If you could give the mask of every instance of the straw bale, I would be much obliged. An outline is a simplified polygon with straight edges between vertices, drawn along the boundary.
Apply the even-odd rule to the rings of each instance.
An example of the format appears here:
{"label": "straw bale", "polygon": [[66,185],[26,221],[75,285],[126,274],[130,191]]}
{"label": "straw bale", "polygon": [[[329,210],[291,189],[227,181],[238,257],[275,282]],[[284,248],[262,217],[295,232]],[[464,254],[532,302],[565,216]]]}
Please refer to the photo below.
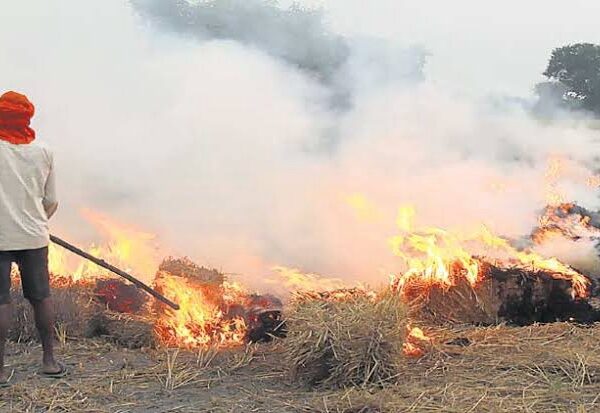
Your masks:
{"label": "straw bale", "polygon": [[[411,285],[406,293],[418,317],[436,323],[465,323],[479,325],[494,325],[504,322],[523,326],[538,322],[573,321],[588,323],[600,320],[600,312],[585,299],[574,299],[571,282],[557,277],[548,271],[528,270],[520,267],[500,268],[483,262],[482,270],[487,276],[474,287],[464,279],[458,279],[453,287]],[[426,294],[421,293],[425,290]]]}
{"label": "straw bale", "polygon": [[163,260],[159,267],[159,273],[163,272],[173,276],[185,277],[196,281],[200,283],[221,286],[224,281],[224,275],[215,269],[209,269],[196,264],[188,258],[176,258],[170,257]]}
{"label": "straw bale", "polygon": [[[185,284],[187,288],[195,290],[206,304],[215,307],[224,308],[225,306],[223,295],[224,291],[223,289],[224,275],[215,270],[210,270],[197,265],[187,258],[174,258],[170,257],[163,260],[155,276],[154,287],[159,293],[169,297],[168,282],[177,280],[177,284]],[[159,315],[171,310],[168,306],[160,301],[156,300],[152,310]]]}
{"label": "straw bale", "polygon": [[365,296],[356,296],[343,301],[309,300],[298,301],[287,318],[288,326],[288,338],[283,342],[285,365],[290,367],[290,375],[292,379],[311,385],[321,385],[327,387],[361,386],[374,383],[381,384],[396,376],[407,328],[406,311],[398,296],[391,294],[386,294],[375,300]]}

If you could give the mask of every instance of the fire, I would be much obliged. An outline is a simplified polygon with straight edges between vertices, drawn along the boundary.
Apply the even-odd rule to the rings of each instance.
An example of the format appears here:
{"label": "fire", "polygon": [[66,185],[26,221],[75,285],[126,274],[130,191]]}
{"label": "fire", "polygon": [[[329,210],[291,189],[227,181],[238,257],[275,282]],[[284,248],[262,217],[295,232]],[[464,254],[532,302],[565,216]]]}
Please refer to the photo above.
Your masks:
{"label": "fire", "polygon": [[598,175],[594,175],[589,177],[586,179],[586,185],[591,188],[593,189],[600,188],[600,176]]}
{"label": "fire", "polygon": [[420,328],[407,326],[408,332],[405,342],[403,345],[403,351],[404,355],[411,357],[421,357],[425,354],[425,350],[422,347],[430,344],[432,340]]}
{"label": "fire", "polygon": [[[133,272],[142,279],[149,281],[155,272],[159,262],[157,247],[153,245],[154,235],[125,224],[117,222],[107,216],[89,209],[82,209],[81,214],[99,233],[107,242],[103,246],[92,245],[87,248],[87,252],[129,272]],[[88,261],[76,258],[68,252],[57,246],[50,244],[49,249],[49,268],[55,283],[68,283],[87,282],[94,279],[112,276],[109,272]]]}
{"label": "fire", "polygon": [[558,187],[558,183],[565,173],[567,168],[567,160],[560,156],[555,155],[549,157],[546,171],[544,177],[546,193],[546,200],[549,205],[558,205],[564,202],[564,196]]}
{"label": "fire", "polygon": [[565,264],[561,263],[557,258],[545,258],[531,251],[520,251],[515,248],[506,240],[492,234],[490,230],[484,227],[481,232],[483,241],[488,245],[493,247],[498,250],[507,254],[521,265],[527,267],[548,271],[552,273],[555,278],[567,279],[572,282],[576,297],[584,297],[588,295],[589,281],[582,275]]}
{"label": "fire", "polygon": [[600,235],[600,230],[592,225],[592,220],[589,212],[573,203],[564,203],[559,205],[547,207],[542,215],[539,219],[539,227],[533,232],[532,237],[535,243],[539,245],[552,238],[559,237],[575,240],[585,237],[590,238],[598,238]]}
{"label": "fire", "polygon": [[573,160],[566,157],[554,154],[548,157],[546,169],[544,176],[544,188],[548,205],[553,206],[559,206],[565,203],[566,197],[564,189],[560,187],[560,183],[567,180],[582,186],[592,189],[600,188],[600,175],[591,174],[589,169]]}
{"label": "fire", "polygon": [[472,235],[454,234],[438,228],[413,229],[414,207],[405,207],[400,209],[398,223],[402,234],[391,238],[390,243],[394,254],[402,259],[406,269],[401,275],[392,277],[393,285],[401,292],[408,291],[407,286],[413,287],[419,286],[426,291],[429,286],[438,285],[447,288],[455,285],[459,279],[465,279],[474,287],[483,276],[480,269],[481,258],[477,258],[467,249],[485,251],[487,256],[486,260],[492,261],[496,265],[513,266],[517,265],[529,268],[548,271],[556,278],[569,280],[572,284],[574,297],[587,297],[590,287],[588,279],[579,273],[555,258],[545,258],[531,251],[522,251],[515,248],[505,239],[494,235],[489,228],[483,226]]}
{"label": "fire", "polygon": [[[247,314],[253,297],[239,285],[228,281],[218,272],[192,265],[186,260],[165,260],[159,267],[158,252],[153,245],[154,236],[131,226],[119,223],[97,212],[86,210],[81,213],[108,240],[105,245],[89,247],[88,252],[139,276],[156,274],[154,285],[158,291],[181,306],[179,312],[158,303],[154,304],[155,331],[161,342],[168,346],[195,348],[208,346],[229,347],[239,346],[246,342],[252,329],[252,321]],[[411,292],[426,293],[433,285],[448,289],[464,281],[474,287],[485,278],[485,261],[500,267],[518,266],[547,271],[554,278],[570,280],[574,297],[588,297],[590,285],[587,278],[555,258],[545,258],[532,251],[517,249],[507,240],[494,234],[485,225],[469,233],[454,232],[434,227],[420,227],[415,224],[416,210],[409,206],[400,209],[397,220],[400,233],[389,240],[393,253],[400,258],[404,267],[402,272],[393,276],[393,287],[406,296]],[[375,298],[377,293],[362,287],[350,288],[341,280],[304,273],[296,269],[279,266],[272,269],[279,276],[277,284],[298,292],[297,299],[345,300],[357,295]],[[62,276],[55,279],[54,283],[97,282],[109,274],[92,263],[76,262],[64,251],[50,247],[50,272]],[[419,327],[410,327],[404,347],[405,354],[416,357],[424,354],[423,347],[432,340]],[[109,304],[117,299],[117,286],[110,284],[101,291]],[[370,210],[371,206],[362,197],[351,200],[359,210]],[[556,223],[559,217],[558,213],[546,215],[545,222],[549,228]],[[132,301],[124,303],[126,308],[134,308]],[[577,224],[586,225],[590,222],[582,219]]]}
{"label": "fire", "polygon": [[[246,322],[242,316],[228,317],[224,308],[220,305],[219,300],[211,290],[200,288],[184,277],[170,275],[157,278],[156,287],[170,299],[178,303],[180,307],[179,312],[169,308],[164,308],[162,312],[158,314],[155,329],[161,341],[167,345],[188,348],[195,348],[213,345],[223,347],[239,346],[245,342],[247,331]],[[224,283],[222,293],[225,304],[230,306],[237,302],[243,294],[239,286],[235,284]]]}
{"label": "fire", "polygon": [[427,228],[417,231],[413,231],[413,219],[416,213],[414,207],[402,207],[399,212],[397,223],[403,234],[391,238],[390,243],[393,253],[402,259],[406,267],[404,273],[398,277],[394,276],[394,283],[401,291],[407,283],[416,283],[428,285],[440,285],[446,287],[455,285],[457,275],[463,275],[473,286],[477,283],[479,276],[479,265],[476,259],[462,247],[463,240],[456,236],[439,228]]}
{"label": "fire", "polygon": [[347,205],[351,207],[351,208],[359,219],[364,221],[371,222],[380,220],[382,216],[382,212],[377,209],[363,194],[358,193],[354,193],[344,198]]}
{"label": "fire", "polygon": [[[150,284],[153,279],[155,288],[180,306],[179,312],[159,305],[160,311],[156,311],[155,331],[160,341],[166,345],[187,348],[206,346],[230,347],[240,345],[246,342],[248,329],[242,308],[246,303],[249,296],[239,284],[223,280],[221,275],[216,272],[219,282],[212,286],[195,283],[193,276],[189,278],[185,272],[188,261],[170,261],[183,264],[181,273],[171,274],[157,273],[159,264],[157,248],[153,245],[154,235],[131,226],[116,221],[102,214],[89,210],[82,210],[82,216],[95,227],[106,241],[102,246],[93,245],[88,248],[87,252],[129,272]],[[82,260],[52,244],[49,249],[49,264],[54,287],[66,287],[76,284],[95,284],[94,292],[98,299],[115,311],[132,312],[143,310],[141,304],[134,300],[138,296],[127,290],[127,284],[113,283],[114,275],[90,262]],[[214,273],[207,270],[210,275]]]}
{"label": "fire", "polygon": [[338,290],[347,287],[346,283],[340,279],[324,277],[318,274],[309,273],[305,273],[298,269],[281,266],[277,266],[272,268],[272,269],[278,277],[276,280],[268,279],[266,280],[268,283],[282,285],[290,291],[325,291]]}

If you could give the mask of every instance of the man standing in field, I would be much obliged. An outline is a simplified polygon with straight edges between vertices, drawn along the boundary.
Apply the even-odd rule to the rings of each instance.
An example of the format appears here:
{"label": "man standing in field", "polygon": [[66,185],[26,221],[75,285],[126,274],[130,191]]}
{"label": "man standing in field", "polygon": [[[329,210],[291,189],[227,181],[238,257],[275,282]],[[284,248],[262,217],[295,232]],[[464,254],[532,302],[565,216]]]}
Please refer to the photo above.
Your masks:
{"label": "man standing in field", "polygon": [[4,365],[5,342],[11,319],[10,295],[11,277],[11,267],[14,262],[19,268],[24,296],[31,304],[34,311],[36,327],[39,333],[43,349],[42,374],[51,377],[63,377],[67,372],[62,364],[56,362],[53,351],[54,331],[54,311],[50,296],[48,262],[48,250],[49,238],[48,221],[57,209],[52,153],[46,148],[33,142],[35,138],[35,131],[29,127],[31,118],[34,113],[34,107],[25,96],[14,92],[8,92],[0,96],[0,387],[7,387],[11,375]]}

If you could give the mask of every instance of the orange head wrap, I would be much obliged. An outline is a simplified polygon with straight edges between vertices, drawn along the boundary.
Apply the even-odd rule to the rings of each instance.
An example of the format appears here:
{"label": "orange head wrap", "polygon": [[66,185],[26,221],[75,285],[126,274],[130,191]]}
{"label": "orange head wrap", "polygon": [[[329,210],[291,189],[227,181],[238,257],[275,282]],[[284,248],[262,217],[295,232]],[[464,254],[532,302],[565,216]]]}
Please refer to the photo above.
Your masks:
{"label": "orange head wrap", "polygon": [[31,118],[34,114],[34,106],[24,95],[11,91],[0,96],[0,139],[15,144],[27,144],[31,142],[35,139],[35,131],[29,127]]}

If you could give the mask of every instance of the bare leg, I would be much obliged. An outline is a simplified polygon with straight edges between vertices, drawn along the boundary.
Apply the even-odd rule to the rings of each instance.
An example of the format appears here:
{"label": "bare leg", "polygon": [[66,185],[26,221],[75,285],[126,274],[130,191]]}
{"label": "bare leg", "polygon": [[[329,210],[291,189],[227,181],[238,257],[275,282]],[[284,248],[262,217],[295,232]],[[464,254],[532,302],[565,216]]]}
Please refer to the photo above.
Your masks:
{"label": "bare leg", "polygon": [[8,374],[4,368],[4,364],[5,344],[8,331],[10,323],[11,315],[11,308],[10,304],[4,304],[0,306],[0,382],[6,381]]}
{"label": "bare leg", "polygon": [[55,373],[60,371],[60,367],[57,363],[54,357],[54,311],[52,301],[49,297],[39,301],[33,300],[30,301],[33,307],[36,326],[41,340],[43,351],[43,364],[42,371],[46,373]]}

